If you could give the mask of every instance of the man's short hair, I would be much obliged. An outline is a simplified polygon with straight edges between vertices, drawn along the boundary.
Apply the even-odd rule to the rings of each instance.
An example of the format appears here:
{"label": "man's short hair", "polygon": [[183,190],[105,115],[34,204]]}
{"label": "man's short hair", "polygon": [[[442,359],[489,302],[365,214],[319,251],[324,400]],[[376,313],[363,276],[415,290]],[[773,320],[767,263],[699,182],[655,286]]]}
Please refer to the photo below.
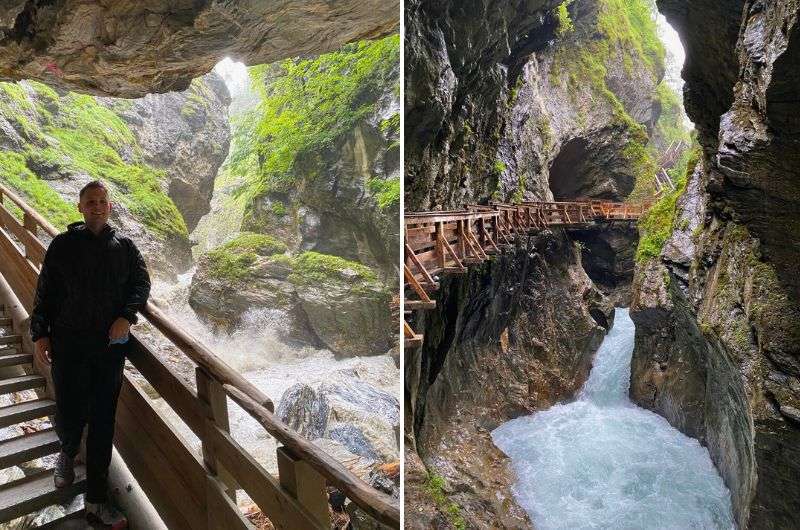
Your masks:
{"label": "man's short hair", "polygon": [[106,185],[102,181],[98,180],[95,180],[88,183],[80,190],[79,195],[79,199],[80,201],[87,190],[95,188],[101,189],[105,191],[107,197],[110,197],[110,191]]}

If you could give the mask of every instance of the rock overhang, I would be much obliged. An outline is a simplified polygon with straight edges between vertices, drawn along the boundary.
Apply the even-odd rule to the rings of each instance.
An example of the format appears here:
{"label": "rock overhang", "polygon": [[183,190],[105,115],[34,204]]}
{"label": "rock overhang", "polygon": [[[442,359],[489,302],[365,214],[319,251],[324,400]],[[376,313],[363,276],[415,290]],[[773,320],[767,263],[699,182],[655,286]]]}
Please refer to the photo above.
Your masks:
{"label": "rock overhang", "polygon": [[377,0],[285,0],[277,3],[258,0],[225,1],[179,0],[116,1],[90,0],[1,0],[0,5],[0,80],[13,81],[30,78],[58,88],[105,96],[136,98],[147,94],[185,90],[193,79],[210,71],[219,60],[229,56],[250,65],[268,63],[290,57],[316,55],[336,49],[349,42],[382,37],[399,30],[400,0],[381,1]]}

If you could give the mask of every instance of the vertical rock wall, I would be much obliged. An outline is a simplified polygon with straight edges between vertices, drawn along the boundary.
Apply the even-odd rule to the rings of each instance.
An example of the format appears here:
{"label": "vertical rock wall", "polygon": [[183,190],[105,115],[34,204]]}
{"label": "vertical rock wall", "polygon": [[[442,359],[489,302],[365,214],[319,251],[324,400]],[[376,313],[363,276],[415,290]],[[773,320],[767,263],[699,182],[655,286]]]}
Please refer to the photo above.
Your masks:
{"label": "vertical rock wall", "polygon": [[800,5],[795,1],[762,1],[691,2],[659,0],[659,7],[680,33],[687,50],[685,98],[688,115],[697,125],[705,159],[695,170],[679,203],[672,236],[658,257],[637,269],[632,314],[637,326],[631,392],[635,401],[664,415],[675,426],[705,443],[731,492],[736,519],[741,528],[796,528],[800,523],[800,489],[795,478],[800,475],[800,287],[796,266],[800,248],[800,157],[800,139],[797,115],[800,108],[800,31],[797,24]]}

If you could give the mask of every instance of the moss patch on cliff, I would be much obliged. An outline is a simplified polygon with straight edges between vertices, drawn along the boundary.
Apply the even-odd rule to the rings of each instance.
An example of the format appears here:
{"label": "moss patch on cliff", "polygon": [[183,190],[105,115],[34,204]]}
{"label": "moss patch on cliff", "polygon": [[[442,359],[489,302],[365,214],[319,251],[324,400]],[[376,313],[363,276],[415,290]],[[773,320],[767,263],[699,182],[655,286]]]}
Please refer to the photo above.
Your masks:
{"label": "moss patch on cliff", "polygon": [[22,193],[29,204],[55,226],[63,231],[69,223],[82,219],[75,204],[68,203],[51,187],[32,173],[26,165],[25,156],[19,153],[5,151],[0,153],[0,171],[3,180],[11,187]]}
{"label": "moss patch on cliff", "polygon": [[[260,171],[257,184],[251,191],[253,197],[269,191],[288,191],[296,178],[293,170],[299,156],[331,146],[333,141],[374,110],[371,94],[378,93],[389,81],[399,62],[400,37],[396,35],[377,41],[364,41],[347,45],[340,50],[311,59],[286,60],[280,63],[280,73],[276,76],[274,65],[257,66],[249,70],[254,86],[261,94],[260,116],[256,131],[259,143]],[[265,75],[269,75],[269,82],[265,83]]]}
{"label": "moss patch on cliff", "polygon": [[687,150],[688,156],[683,164],[676,166],[682,169],[682,174],[675,179],[676,187],[674,191],[665,194],[652,205],[638,223],[640,238],[636,253],[636,261],[643,262],[659,256],[664,244],[671,235],[675,227],[676,205],[678,199],[685,191],[689,175],[694,169],[701,156],[701,151],[698,145],[691,150]]}
{"label": "moss patch on cliff", "polygon": [[386,179],[375,177],[367,181],[367,188],[374,194],[380,209],[384,210],[399,205],[400,199],[400,178]]}
{"label": "moss patch on cliff", "polygon": [[425,482],[425,491],[431,498],[436,505],[445,515],[454,528],[458,530],[462,530],[466,529],[466,523],[461,514],[461,510],[458,504],[448,501],[445,489],[445,480],[440,476],[434,473],[429,473]]}
{"label": "moss patch on cliff", "polygon": [[[0,114],[12,124],[26,142],[18,156],[5,156],[3,163],[3,178],[32,202],[33,206],[55,225],[61,227],[75,218],[70,205],[51,189],[52,193],[44,190],[50,186],[34,173],[34,169],[49,168],[60,173],[77,173],[108,182],[114,191],[113,200],[123,204],[155,234],[164,237],[188,235],[186,224],[176,206],[160,186],[165,173],[143,164],[141,149],[127,124],[112,110],[100,104],[92,96],[70,93],[62,97],[48,87],[39,83],[26,83],[28,90],[22,84],[0,83]],[[19,165],[24,157],[25,166]]]}

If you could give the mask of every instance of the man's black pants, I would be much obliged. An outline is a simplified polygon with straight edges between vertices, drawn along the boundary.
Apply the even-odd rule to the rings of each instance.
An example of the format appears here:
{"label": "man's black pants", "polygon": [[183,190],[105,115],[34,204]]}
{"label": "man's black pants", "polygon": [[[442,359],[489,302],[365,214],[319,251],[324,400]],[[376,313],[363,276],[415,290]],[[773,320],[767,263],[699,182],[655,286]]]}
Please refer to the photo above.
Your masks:
{"label": "man's black pants", "polygon": [[51,337],[52,353],[52,373],[56,397],[56,431],[60,439],[63,451],[73,459],[79,451],[83,429],[88,424],[86,451],[87,489],[85,501],[95,503],[107,502],[107,474],[111,458],[117,400],[121,387],[125,354],[129,345],[109,345],[107,336],[84,333],[58,333]]}

